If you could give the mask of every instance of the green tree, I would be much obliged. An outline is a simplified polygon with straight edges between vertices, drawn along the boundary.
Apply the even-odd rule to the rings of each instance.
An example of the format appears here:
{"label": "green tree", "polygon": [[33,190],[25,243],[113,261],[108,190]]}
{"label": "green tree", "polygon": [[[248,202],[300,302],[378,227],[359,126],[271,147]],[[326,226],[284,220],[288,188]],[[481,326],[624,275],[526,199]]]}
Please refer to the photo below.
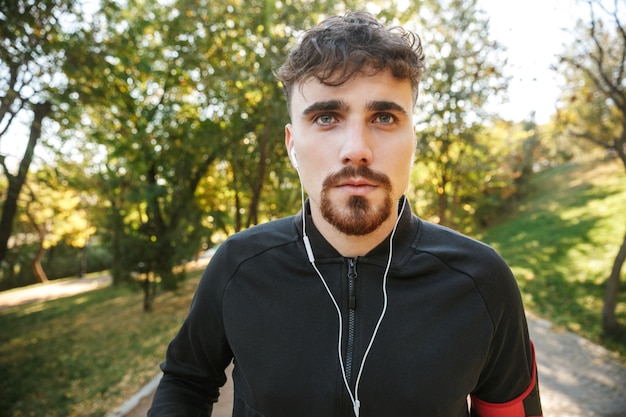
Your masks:
{"label": "green tree", "polygon": [[[71,74],[69,99],[73,101],[66,125],[66,135],[79,136],[98,145],[102,155],[92,177],[100,182],[99,188],[110,209],[108,226],[119,269],[114,268],[114,276],[120,279],[139,261],[160,276],[167,287],[175,288],[177,279],[172,272],[173,267],[192,254],[200,244],[209,218],[221,223],[224,230],[235,231],[283,213],[297,197],[294,190],[295,173],[289,176],[283,141],[286,110],[279,85],[272,74],[278,56],[282,57],[297,27],[321,13],[312,10],[334,10],[332,5],[319,5],[308,2],[275,5],[270,1],[242,2],[209,2],[197,0],[183,0],[170,3],[132,1],[122,4],[105,1],[93,19],[93,26],[68,43],[66,72]],[[216,190],[211,184],[225,184],[225,178],[230,191]],[[223,180],[210,180],[213,174]]]}
{"label": "green tree", "polygon": [[[565,83],[563,97],[559,106],[558,119],[568,134],[575,139],[585,141],[613,154],[620,159],[626,168],[626,28],[623,21],[623,4],[615,1],[612,10],[607,9],[602,1],[588,0],[589,20],[580,20],[574,34],[574,40],[566,51],[560,55],[556,70],[563,74]],[[620,334],[623,330],[615,315],[622,268],[626,259],[626,233],[623,242],[618,250],[612,269],[606,281],[602,321],[604,331],[610,335]]]}
{"label": "green tree", "polygon": [[6,140],[8,134],[20,124],[25,123],[31,132],[24,147],[24,154],[18,162],[16,172],[6,162],[6,155],[0,155],[0,169],[7,180],[8,190],[3,195],[2,212],[0,218],[0,263],[5,258],[15,216],[18,210],[18,199],[24,185],[37,143],[41,137],[43,120],[51,113],[51,82],[50,75],[56,72],[61,54],[57,47],[58,39],[61,35],[57,19],[70,9],[72,2],[64,0],[31,1],[25,0],[2,0],[0,7],[0,140]]}
{"label": "green tree", "polygon": [[18,157],[14,169],[8,161],[7,155],[0,155],[0,170],[7,180],[8,191],[2,194],[3,199],[0,220],[0,263],[5,259],[12,231],[14,219],[18,211],[18,200],[24,186],[30,166],[33,160],[35,149],[42,136],[42,123],[52,114],[54,98],[60,82],[56,76],[64,58],[61,45],[68,32],[58,22],[73,15],[74,0],[1,0],[0,5],[0,140],[6,139],[11,131],[24,125],[29,132],[22,157]]}
{"label": "green tree", "polygon": [[221,109],[223,122],[227,124],[228,146],[220,157],[226,162],[220,166],[220,172],[227,175],[232,193],[228,197],[230,201],[233,232],[259,223],[263,209],[262,193],[268,191],[268,178],[275,173],[284,171],[285,163],[279,156],[283,153],[283,132],[285,108],[279,85],[273,76],[273,67],[277,62],[277,58],[284,49],[287,39],[284,35],[278,36],[283,27],[272,22],[283,22],[274,13],[281,13],[282,7],[276,8],[270,1],[246,2],[249,12],[242,13],[242,4],[238,2],[227,2],[214,6],[216,15],[222,16],[220,20],[211,26],[212,41],[206,53],[206,59],[214,67],[213,78],[219,82],[206,92]]}
{"label": "green tree", "polygon": [[423,37],[427,59],[427,72],[423,81],[422,94],[417,106],[418,126],[418,142],[416,166],[422,177],[422,192],[429,191],[424,197],[433,204],[432,217],[442,224],[461,227],[471,218],[490,171],[495,168],[488,137],[483,131],[485,121],[489,119],[486,109],[487,101],[498,96],[508,83],[501,71],[504,65],[501,47],[489,38],[489,29],[487,15],[478,8],[476,0],[428,1],[418,12],[420,27],[426,28]]}
{"label": "green tree", "polygon": [[203,92],[212,87],[203,83],[212,71],[210,64],[203,60],[207,45],[206,30],[212,18],[209,14],[199,15],[195,11],[211,11],[199,4],[179,8],[175,5],[139,1],[122,4],[104,2],[94,21],[94,27],[82,33],[82,39],[69,46],[72,59],[68,61],[67,72],[74,75],[70,80],[73,97],[81,106],[68,123],[77,123],[82,136],[100,145],[101,161],[95,173],[103,196],[110,208],[109,221],[115,258],[114,278],[121,280],[141,262],[163,279],[165,286],[174,288],[178,279],[172,268],[188,258],[198,244],[201,211],[196,204],[195,193],[208,168],[227,145],[223,127],[212,113],[218,110]]}

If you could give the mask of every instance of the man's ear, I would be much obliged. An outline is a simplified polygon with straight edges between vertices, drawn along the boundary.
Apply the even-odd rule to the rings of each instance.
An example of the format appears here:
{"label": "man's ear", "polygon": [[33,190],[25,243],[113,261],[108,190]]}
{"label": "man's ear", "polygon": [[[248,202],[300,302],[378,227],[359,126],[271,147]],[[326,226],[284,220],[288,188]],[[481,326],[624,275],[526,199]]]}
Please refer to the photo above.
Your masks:
{"label": "man's ear", "polygon": [[285,127],[285,144],[291,162],[294,168],[298,169],[297,157],[296,155],[295,146],[291,130],[292,128],[291,124],[287,124]]}

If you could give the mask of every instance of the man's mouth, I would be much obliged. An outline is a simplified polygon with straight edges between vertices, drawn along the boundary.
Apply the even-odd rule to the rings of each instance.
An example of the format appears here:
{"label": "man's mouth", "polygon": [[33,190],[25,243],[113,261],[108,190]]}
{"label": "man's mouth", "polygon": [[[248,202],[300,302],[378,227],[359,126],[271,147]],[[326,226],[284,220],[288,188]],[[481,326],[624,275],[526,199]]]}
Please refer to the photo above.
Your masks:
{"label": "man's mouth", "polygon": [[352,195],[364,195],[374,190],[378,187],[376,183],[360,178],[354,178],[339,182],[335,187],[339,189]]}

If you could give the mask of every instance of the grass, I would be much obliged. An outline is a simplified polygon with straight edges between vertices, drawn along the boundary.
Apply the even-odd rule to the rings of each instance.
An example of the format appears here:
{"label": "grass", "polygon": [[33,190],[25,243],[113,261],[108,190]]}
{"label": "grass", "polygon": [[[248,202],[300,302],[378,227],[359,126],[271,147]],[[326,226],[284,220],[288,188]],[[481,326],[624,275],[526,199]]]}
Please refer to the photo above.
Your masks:
{"label": "grass", "polygon": [[[200,272],[194,272],[178,291],[158,295],[153,313],[142,312],[142,293],[136,288],[115,286],[67,298],[0,310],[0,416],[38,416],[54,417],[103,416],[115,410],[158,373],[157,365],[163,360],[168,341],[174,336],[188,310]],[[527,308],[534,313],[620,353],[622,361],[626,361],[626,340],[607,340],[602,336],[600,322],[604,281],[607,276],[626,228],[626,184],[623,166],[616,163],[570,164],[537,174],[532,185],[533,191],[516,209],[504,215],[505,219],[479,237],[492,245],[505,257],[517,276]],[[618,312],[620,321],[626,324],[626,291],[622,290]]]}
{"label": "grass", "polygon": [[0,416],[38,416],[54,417],[103,416],[115,410],[158,373],[158,364],[163,360],[167,343],[175,334],[188,310],[200,272],[194,272],[176,293],[161,294],[156,300],[155,311],[146,314],[142,310],[143,293],[128,286],[114,286],[66,298],[0,310]]}
{"label": "grass", "polygon": [[[603,337],[601,325],[604,285],[626,230],[626,177],[623,165],[616,161],[611,162],[572,163],[537,174],[531,185],[532,192],[512,213],[506,214],[508,219],[485,232],[480,238],[495,247],[511,266],[518,280],[527,309],[553,322],[563,328],[574,332],[619,353],[623,361],[626,361],[626,336],[616,340]],[[620,323],[626,324],[626,291],[621,290],[617,312]]]}

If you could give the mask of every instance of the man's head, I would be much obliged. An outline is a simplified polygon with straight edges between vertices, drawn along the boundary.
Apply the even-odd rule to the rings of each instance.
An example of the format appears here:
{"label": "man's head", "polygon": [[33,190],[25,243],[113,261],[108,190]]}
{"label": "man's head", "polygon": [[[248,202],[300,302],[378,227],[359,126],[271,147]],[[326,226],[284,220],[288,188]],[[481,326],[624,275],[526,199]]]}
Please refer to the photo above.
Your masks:
{"label": "man's head", "polygon": [[313,220],[324,236],[335,246],[350,241],[340,252],[346,256],[363,255],[371,242],[378,242],[391,231],[397,217],[394,207],[407,188],[415,149],[415,137],[412,117],[419,81],[424,69],[421,46],[417,37],[399,29],[387,29],[367,13],[353,13],[342,17],[330,18],[307,33],[278,73],[287,95],[291,122],[285,126],[285,141],[288,153],[297,168],[303,187],[308,193]]}
{"label": "man's head", "polygon": [[339,86],[357,75],[372,75],[383,70],[390,70],[393,76],[401,80],[408,80],[412,86],[414,102],[417,99],[419,84],[425,69],[423,50],[418,36],[399,27],[387,28],[367,12],[355,12],[340,16],[330,17],[317,26],[306,32],[296,48],[292,50],[284,64],[280,67],[276,74],[282,83],[290,113],[293,89],[312,77],[329,86]]}

